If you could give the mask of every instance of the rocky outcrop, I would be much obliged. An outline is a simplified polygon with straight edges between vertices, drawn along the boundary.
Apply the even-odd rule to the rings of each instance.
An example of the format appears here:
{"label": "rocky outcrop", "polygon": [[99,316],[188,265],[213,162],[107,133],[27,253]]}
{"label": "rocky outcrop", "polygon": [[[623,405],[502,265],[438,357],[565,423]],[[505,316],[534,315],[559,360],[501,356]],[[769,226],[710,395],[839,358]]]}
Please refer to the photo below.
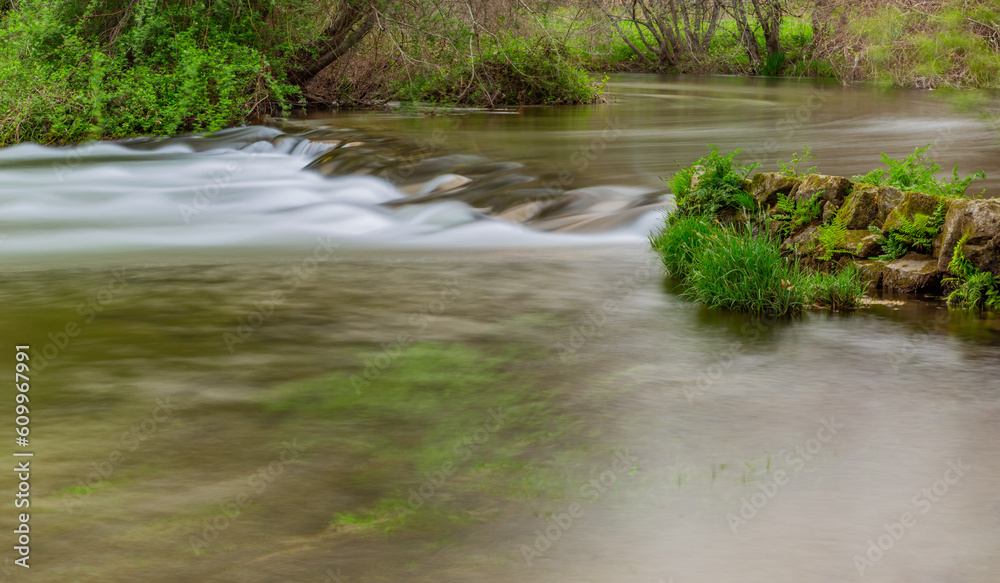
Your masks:
{"label": "rocky outcrop", "polygon": [[[831,258],[820,238],[819,224],[829,225],[835,216],[846,229],[836,242],[832,259],[839,261],[851,260],[858,264],[877,286],[894,291],[932,293],[941,291],[942,279],[949,275],[948,268],[960,240],[968,233],[962,252],[976,268],[1000,276],[1000,200],[976,200],[946,197],[862,183],[854,184],[848,178],[815,174],[797,178],[775,173],[757,173],[751,182],[748,191],[763,207],[772,209],[782,195],[807,203],[819,194],[822,200],[822,216],[798,221],[801,226],[783,241],[783,248],[809,263],[822,265]],[[900,228],[904,220],[913,221],[918,214],[932,216],[940,208],[946,213],[941,231],[934,240],[932,249],[924,249],[922,245],[913,245],[911,249],[932,251],[928,256],[912,252],[899,259],[886,263],[872,259],[883,254],[880,236],[869,229],[875,227],[886,233]],[[789,222],[771,225],[772,234],[776,234],[783,224],[786,229]]]}

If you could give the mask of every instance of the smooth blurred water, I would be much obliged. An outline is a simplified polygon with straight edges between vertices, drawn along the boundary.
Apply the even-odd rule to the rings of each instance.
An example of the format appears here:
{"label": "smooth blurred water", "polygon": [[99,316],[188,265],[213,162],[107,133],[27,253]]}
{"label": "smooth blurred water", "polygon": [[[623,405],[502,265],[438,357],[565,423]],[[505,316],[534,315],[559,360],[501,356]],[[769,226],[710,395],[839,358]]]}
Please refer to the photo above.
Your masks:
{"label": "smooth blurred water", "polygon": [[[32,571],[5,563],[0,581],[427,581],[828,582],[832,581],[989,582],[1000,567],[999,365],[997,323],[928,303],[876,306],[858,313],[808,313],[797,320],[773,322],[705,310],[676,296],[642,240],[665,205],[660,177],[703,154],[707,143],[753,151],[775,138],[774,160],[810,143],[824,172],[850,174],[870,170],[882,150],[901,156],[943,131],[959,137],[937,159],[965,170],[997,170],[996,130],[930,94],[762,80],[619,76],[612,81],[618,98],[607,105],[439,115],[350,113],[220,133],[60,149],[26,145],[0,151],[1,328],[8,343],[32,346]],[[219,193],[186,222],[181,207],[214,183]],[[778,124],[800,110],[804,119],[787,139]],[[448,191],[433,191],[454,174],[471,180]],[[14,529],[13,507],[0,526]]]}

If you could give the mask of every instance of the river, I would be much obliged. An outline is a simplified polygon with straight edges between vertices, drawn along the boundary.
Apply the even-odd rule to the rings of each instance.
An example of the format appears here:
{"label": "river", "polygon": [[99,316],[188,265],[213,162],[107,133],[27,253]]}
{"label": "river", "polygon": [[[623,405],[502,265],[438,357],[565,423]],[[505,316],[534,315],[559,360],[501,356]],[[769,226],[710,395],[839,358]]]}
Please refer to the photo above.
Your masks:
{"label": "river", "polygon": [[[943,167],[988,171],[988,196],[1000,189],[1000,143],[989,121],[932,92],[872,89],[806,81],[616,75],[609,103],[592,106],[449,112],[410,111],[333,113],[216,133],[56,148],[25,145],[0,150],[0,259],[3,263],[1,328],[11,352],[3,366],[13,377],[14,345],[31,345],[31,571],[15,566],[14,534],[8,535],[0,581],[285,582],[462,581],[686,583],[883,581],[980,583],[1000,572],[1000,450],[1000,340],[996,321],[950,311],[938,303],[890,302],[854,313],[809,312],[794,320],[772,321],[705,310],[674,295],[644,239],[669,206],[662,178],[716,146],[765,160],[764,169],[809,144],[823,173],[853,175],[876,167],[881,151],[898,158],[929,142]],[[10,505],[0,524],[10,534],[18,518]],[[3,490],[13,498],[16,476],[6,476]],[[14,387],[3,392],[13,412]]]}

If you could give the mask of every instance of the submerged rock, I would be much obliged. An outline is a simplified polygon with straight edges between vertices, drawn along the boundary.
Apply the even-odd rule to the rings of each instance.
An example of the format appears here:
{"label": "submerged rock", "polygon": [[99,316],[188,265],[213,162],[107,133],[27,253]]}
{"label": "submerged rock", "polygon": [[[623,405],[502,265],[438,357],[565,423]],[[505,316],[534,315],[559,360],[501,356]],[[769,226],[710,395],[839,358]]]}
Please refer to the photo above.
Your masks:
{"label": "submerged rock", "polygon": [[774,206],[777,202],[780,195],[789,195],[801,181],[797,178],[774,172],[767,172],[765,173],[758,173],[754,175],[749,187],[748,191],[762,207],[767,208]]}
{"label": "submerged rock", "polygon": [[832,202],[838,208],[842,205],[853,184],[850,180],[844,177],[814,174],[804,176],[791,194],[799,201],[808,201],[818,194],[826,201]]}
{"label": "submerged rock", "polygon": [[942,230],[943,238],[936,267],[942,271],[947,271],[954,254],[955,248],[965,234],[970,234],[965,244],[964,253],[977,268],[1000,276],[1000,200],[992,199],[980,200],[954,200],[950,207]]}
{"label": "submerged rock", "polygon": [[942,274],[937,267],[937,261],[927,255],[912,253],[885,265],[882,277],[882,283],[883,287],[896,291],[908,293],[934,291],[938,289]]}

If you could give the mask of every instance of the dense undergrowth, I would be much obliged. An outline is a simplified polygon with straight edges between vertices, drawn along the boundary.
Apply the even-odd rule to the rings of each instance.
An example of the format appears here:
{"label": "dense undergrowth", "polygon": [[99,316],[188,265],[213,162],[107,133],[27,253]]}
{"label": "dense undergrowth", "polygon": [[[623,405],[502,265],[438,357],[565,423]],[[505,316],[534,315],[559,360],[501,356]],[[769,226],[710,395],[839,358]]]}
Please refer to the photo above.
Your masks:
{"label": "dense undergrowth", "polygon": [[423,0],[8,0],[0,4],[0,145],[29,140],[47,143],[212,130],[300,107],[367,107],[395,100],[466,106],[589,103],[603,98],[601,76],[608,71],[672,72],[705,74],[813,76],[921,87],[1000,87],[1000,5],[986,0],[899,1],[890,4],[799,0],[694,1],[638,0],[625,5],[603,0],[430,2]]}
{"label": "dense undergrowth", "polygon": [[[809,305],[837,309],[858,307],[869,286],[866,276],[851,258],[854,248],[846,245],[848,205],[843,205],[824,219],[822,190],[810,199],[781,194],[771,206],[763,207],[750,191],[749,173],[755,168],[738,160],[739,150],[725,155],[712,145],[709,153],[688,167],[678,169],[669,180],[677,207],[650,241],[669,275],[680,284],[684,296],[710,307],[770,315],[793,315]],[[886,263],[912,252],[928,253],[944,224],[947,199],[962,198],[972,181],[986,177],[981,172],[960,178],[955,168],[951,178],[937,178],[940,167],[926,155],[929,145],[898,161],[883,155],[885,167],[855,178],[868,180],[867,186],[886,186],[908,190],[919,189],[940,196],[938,205],[928,212],[892,210],[884,228],[872,228],[880,254],[875,260]],[[964,255],[965,237],[958,243],[943,285],[952,290],[947,302],[975,309],[1000,309],[1000,279],[975,267]],[[782,166],[785,176],[802,178],[797,166],[810,156],[808,150]],[[812,226],[815,232],[802,249],[788,237]]]}

